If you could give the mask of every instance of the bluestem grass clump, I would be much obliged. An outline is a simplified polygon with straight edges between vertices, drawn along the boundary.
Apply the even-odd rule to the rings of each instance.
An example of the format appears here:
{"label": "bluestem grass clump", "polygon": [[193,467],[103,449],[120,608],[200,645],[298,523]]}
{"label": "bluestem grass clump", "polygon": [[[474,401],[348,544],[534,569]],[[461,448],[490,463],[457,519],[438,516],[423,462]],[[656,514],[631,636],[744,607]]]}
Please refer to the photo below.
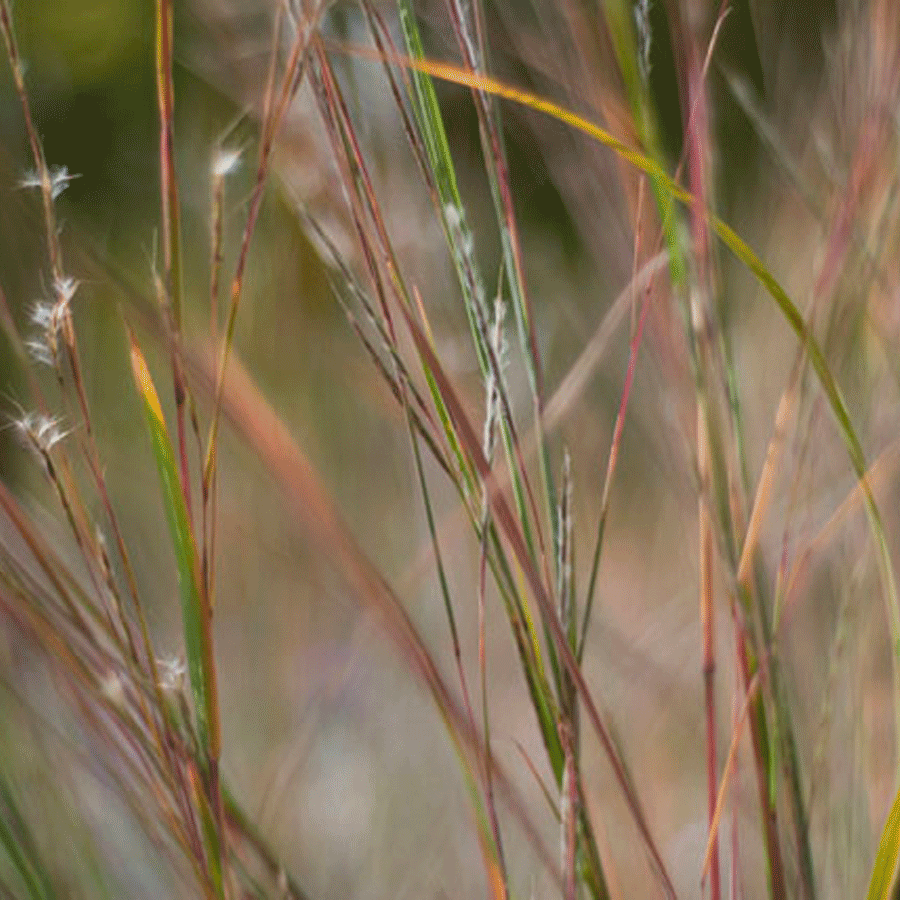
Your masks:
{"label": "bluestem grass clump", "polygon": [[[881,446],[882,432],[869,430],[873,401],[839,379],[842,347],[867,332],[889,350],[896,337],[870,309],[890,293],[889,253],[897,245],[893,133],[874,110],[896,102],[898,89],[879,60],[867,82],[878,87],[843,184],[830,185],[827,203],[811,205],[821,243],[801,308],[749,242],[718,215],[716,164],[725,164],[716,130],[716,53],[726,18],[698,16],[696,4],[613,0],[587,12],[576,4],[533,5],[527,17],[477,1],[447,0],[447,30],[460,64],[437,63],[427,53],[411,0],[398,0],[399,32],[379,6],[364,0],[346,12],[370,32],[368,49],[340,41],[327,4],[278,3],[255,125],[259,139],[233,260],[230,258],[231,180],[247,153],[222,148],[210,155],[208,336],[197,339],[186,289],[182,173],[177,167],[173,61],[177,39],[172,0],[157,0],[157,77],[160,147],[160,260],[155,259],[151,309],[124,305],[130,355],[175,564],[185,654],[172,656],[151,639],[140,580],[107,482],[75,332],[78,283],[64,263],[55,205],[72,177],[64,166],[50,168],[33,122],[7,0],[0,0],[0,19],[34,169],[20,183],[38,191],[45,229],[49,297],[32,307],[31,332],[11,338],[36,360],[54,367],[57,393],[46,399],[37,380],[27,412],[12,420],[18,434],[41,461],[79,556],[79,572],[36,525],[17,495],[0,486],[5,528],[17,536],[0,547],[0,611],[9,627],[41,650],[69,691],[135,817],[191,894],[209,897],[305,896],[233,794],[221,760],[227,757],[218,685],[229,682],[213,625],[229,586],[217,568],[223,495],[220,429],[234,428],[276,483],[291,513],[363,609],[377,613],[403,665],[431,697],[458,764],[489,897],[520,894],[523,874],[541,871],[541,888],[569,899],[697,892],[717,900],[730,890],[780,900],[843,895],[829,888],[835,872],[848,873],[839,891],[888,900],[900,847],[899,794],[873,860],[867,850],[838,861],[833,834],[845,822],[821,803],[822,740],[810,741],[805,724],[817,657],[815,627],[801,617],[828,592],[806,582],[836,528],[808,497],[822,492],[809,448],[838,440],[831,464],[855,480],[845,506],[865,509],[873,593],[881,591],[889,639],[877,647],[891,661],[900,729],[900,666],[884,645],[896,645],[898,610],[889,523],[884,523],[875,498],[885,488],[885,468],[871,467],[863,447]],[[356,250],[347,256],[301,199],[300,224],[323,256],[328,280],[393,402],[407,443],[423,520],[421,528],[449,636],[452,674],[445,673],[386,576],[361,548],[293,435],[238,363],[236,331],[278,149],[301,89],[322,130],[322,163],[334,173]],[[609,435],[588,398],[576,426],[554,405],[550,376],[564,358],[540,332],[549,310],[569,304],[564,287],[535,279],[540,255],[518,197],[522,177],[508,146],[501,101],[530,117],[550,169],[591,254],[601,208],[617,223],[627,259],[591,259],[605,279],[610,271],[631,271],[621,366],[604,370],[616,396]],[[642,570],[617,613],[631,624],[648,613],[665,626],[663,593],[689,599],[694,692],[674,704],[682,716],[696,705],[699,735],[666,782],[656,773],[666,744],[641,704],[643,679],[634,679],[620,704],[604,702],[617,665],[596,649],[617,611],[616,563]],[[634,417],[653,422],[651,440],[666,446],[665,462],[686,498],[670,536],[673,575],[654,581],[652,544],[615,518]],[[433,214],[448,282],[414,274],[399,241],[394,198],[381,190],[385,168],[405,165],[405,177]],[[757,386],[777,367],[756,345],[745,285],[724,262],[724,251],[762,287],[792,345],[780,401],[754,412]],[[406,147],[386,155],[368,131],[344,64],[348,54],[379,68]],[[438,81],[453,82],[470,94],[485,192],[478,207],[452,148]],[[441,354],[435,312],[452,304],[463,311],[476,385],[464,384]],[[51,874],[23,828],[0,828],[0,841],[34,896],[53,894]],[[886,0],[843,8],[849,41],[858,27],[896,61],[896,18]],[[649,77],[662,34],[651,34],[651,12],[671,36],[680,116],[663,116],[657,79]],[[829,563],[834,595],[841,595],[825,690],[838,690],[850,612],[851,579],[841,579],[839,553]],[[520,89],[491,76],[493,27],[511,37],[538,91]],[[524,718],[502,718],[513,692],[498,696],[493,622],[508,630]],[[142,344],[155,338],[171,372],[171,414]],[[675,411],[668,425],[643,382],[649,365]],[[466,548],[442,517],[448,491],[473,540]],[[668,159],[665,122],[682,122],[682,160]],[[614,200],[591,209],[581,195],[595,176]],[[672,848],[692,828],[701,838],[687,867]],[[503,753],[504,727],[514,727],[524,770]],[[497,258],[495,294],[490,298],[481,260]],[[793,180],[804,170],[799,160],[780,159],[778,172]],[[448,566],[463,553],[473,553],[472,577]],[[859,379],[882,388],[890,380],[870,365]],[[823,702],[820,730],[832,727],[835,705]],[[599,147],[615,153],[616,167],[598,165]],[[651,678],[658,656],[642,659],[642,677]],[[0,825],[19,818],[4,799]],[[750,422],[773,422],[770,431],[754,436]],[[874,209],[869,232],[853,224]],[[837,776],[826,776],[829,792],[840,794]],[[490,229],[470,210],[489,210]],[[603,318],[597,334],[616,332]]]}

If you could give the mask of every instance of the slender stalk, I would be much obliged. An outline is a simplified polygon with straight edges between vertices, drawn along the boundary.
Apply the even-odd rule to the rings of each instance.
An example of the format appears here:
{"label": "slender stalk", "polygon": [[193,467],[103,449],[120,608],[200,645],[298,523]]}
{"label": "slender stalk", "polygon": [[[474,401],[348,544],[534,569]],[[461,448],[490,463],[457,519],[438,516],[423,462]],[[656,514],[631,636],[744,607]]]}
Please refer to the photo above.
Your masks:
{"label": "slender stalk", "polygon": [[180,350],[183,298],[182,269],[182,247],[178,180],[175,160],[173,56],[174,18],[173,0],[156,0],[156,65],[157,97],[160,126],[159,151],[161,186],[161,213],[163,244],[165,298],[171,329],[172,350],[171,354],[181,486],[189,516],[191,516],[191,493],[185,421],[187,391],[181,367]]}
{"label": "slender stalk", "polygon": [[706,735],[707,812],[711,847],[709,879],[712,900],[721,900],[721,883],[718,840],[713,830],[718,772],[716,737],[715,677],[716,670],[714,621],[715,603],[713,580],[714,521],[710,509],[713,496],[724,496],[724,484],[716,470],[710,428],[716,419],[708,392],[715,379],[714,355],[709,336],[711,330],[710,317],[705,307],[714,291],[716,282],[708,227],[703,212],[703,199],[708,195],[709,163],[707,149],[709,134],[705,81],[699,62],[699,46],[694,34],[685,35],[687,94],[685,107],[689,114],[689,126],[684,137],[689,181],[698,204],[690,210],[695,253],[696,283],[690,299],[697,386],[696,435],[699,489],[698,494],[699,604],[702,639],[702,662]]}
{"label": "slender stalk", "polygon": [[701,490],[698,501],[698,523],[700,607],[706,738],[707,807],[710,836],[710,870],[709,874],[712,900],[719,900],[721,892],[718,840],[713,828],[716,814],[718,767],[716,739],[715,685],[714,618],[713,569],[713,543],[712,526],[707,505],[709,471],[705,435],[705,422],[698,416],[697,432],[698,454],[698,467],[701,485],[706,485],[706,489]]}

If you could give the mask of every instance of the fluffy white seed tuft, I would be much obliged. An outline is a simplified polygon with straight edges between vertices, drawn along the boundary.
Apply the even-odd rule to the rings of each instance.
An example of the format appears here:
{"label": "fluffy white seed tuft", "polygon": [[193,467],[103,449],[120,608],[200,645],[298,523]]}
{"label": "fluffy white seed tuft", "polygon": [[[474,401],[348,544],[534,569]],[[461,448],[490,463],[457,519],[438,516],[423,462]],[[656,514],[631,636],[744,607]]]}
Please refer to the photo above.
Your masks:
{"label": "fluffy white seed tuft", "polygon": [[214,154],[212,162],[212,172],[215,178],[220,179],[232,174],[237,168],[240,162],[242,154],[241,150],[221,148]]}

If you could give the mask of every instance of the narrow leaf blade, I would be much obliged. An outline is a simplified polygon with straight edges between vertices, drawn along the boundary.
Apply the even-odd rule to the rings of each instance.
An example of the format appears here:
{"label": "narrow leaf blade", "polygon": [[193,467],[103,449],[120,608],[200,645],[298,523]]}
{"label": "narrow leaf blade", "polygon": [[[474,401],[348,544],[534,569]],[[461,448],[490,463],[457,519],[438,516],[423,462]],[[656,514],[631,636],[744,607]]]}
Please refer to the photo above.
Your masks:
{"label": "narrow leaf blade", "polygon": [[900,791],[898,791],[894,801],[884,828],[873,868],[867,900],[885,900],[889,898],[900,851]]}
{"label": "narrow leaf blade", "polygon": [[179,588],[182,606],[184,636],[190,683],[194,701],[197,731],[203,751],[208,754],[211,750],[210,703],[203,633],[203,609],[200,590],[196,549],[192,529],[180,483],[177,465],[157,393],[143,354],[132,336],[131,341],[131,363],[135,382],[142,399],[144,415],[161,483],[162,497],[176,558]]}

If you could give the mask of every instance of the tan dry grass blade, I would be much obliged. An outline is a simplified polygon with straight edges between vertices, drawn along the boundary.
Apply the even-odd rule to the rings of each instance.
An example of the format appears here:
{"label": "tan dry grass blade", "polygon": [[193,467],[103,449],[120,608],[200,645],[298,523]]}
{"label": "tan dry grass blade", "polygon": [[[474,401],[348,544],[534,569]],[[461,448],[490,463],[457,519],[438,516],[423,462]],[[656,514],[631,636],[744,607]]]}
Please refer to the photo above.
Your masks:
{"label": "tan dry grass blade", "polygon": [[701,883],[707,878],[718,834],[719,823],[724,806],[725,797],[734,771],[739,743],[743,726],[746,721],[751,704],[755,697],[759,688],[758,671],[753,677],[745,696],[742,707],[737,718],[737,725],[734,732],[723,770],[713,812],[710,821],[709,835],[703,863],[701,870]]}

